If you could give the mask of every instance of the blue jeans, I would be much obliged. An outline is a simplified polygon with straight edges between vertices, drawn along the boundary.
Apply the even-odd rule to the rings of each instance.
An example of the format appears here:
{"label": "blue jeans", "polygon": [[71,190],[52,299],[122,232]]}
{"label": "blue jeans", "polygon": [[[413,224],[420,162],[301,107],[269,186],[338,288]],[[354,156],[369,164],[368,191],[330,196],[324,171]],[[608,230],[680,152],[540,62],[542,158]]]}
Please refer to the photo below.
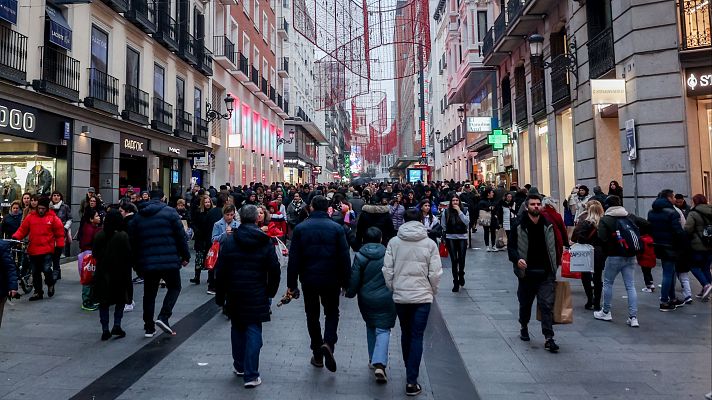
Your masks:
{"label": "blue jeans", "polygon": [[[109,329],[110,305],[101,305],[99,308],[100,321],[103,331],[108,331]],[[123,316],[124,310],[124,304],[116,304],[114,311],[114,326],[120,327]]]}
{"label": "blue jeans", "polygon": [[260,350],[263,344],[262,339],[262,323],[257,323],[245,324],[233,323],[231,329],[231,338],[233,362],[234,368],[239,372],[244,372],[244,382],[249,382],[259,378],[259,360]]}
{"label": "blue jeans", "polygon": [[616,277],[619,273],[622,275],[626,289],[628,298],[629,317],[637,317],[637,295],[634,283],[634,271],[637,264],[636,257],[623,257],[609,256],[605,261],[603,287],[604,300],[602,310],[609,313],[611,306],[611,302],[613,294],[613,285]]}
{"label": "blue jeans", "polygon": [[662,284],[660,302],[665,304],[676,299],[675,291],[675,260],[666,260],[662,259],[661,262],[663,271],[662,280]]}
{"label": "blue jeans", "polygon": [[385,329],[370,327],[367,326],[367,339],[369,359],[372,365],[378,364],[387,365],[388,359],[388,351],[390,335],[390,329]]}
{"label": "blue jeans", "polygon": [[712,251],[693,251],[691,259],[691,272],[703,287],[708,284],[712,284],[712,272],[709,270],[712,265]]}
{"label": "blue jeans", "polygon": [[431,303],[423,303],[421,304],[396,304],[396,310],[401,329],[401,343],[403,358],[406,368],[407,384],[416,384],[419,374],[419,366],[421,361],[423,350],[423,338],[431,306]]}

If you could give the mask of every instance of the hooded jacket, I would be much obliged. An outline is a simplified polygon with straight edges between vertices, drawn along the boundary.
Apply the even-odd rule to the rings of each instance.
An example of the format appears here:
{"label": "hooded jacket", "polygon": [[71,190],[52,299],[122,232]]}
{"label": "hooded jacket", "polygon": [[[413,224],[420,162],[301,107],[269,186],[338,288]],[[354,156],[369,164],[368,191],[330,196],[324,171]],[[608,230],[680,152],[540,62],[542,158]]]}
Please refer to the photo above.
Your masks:
{"label": "hooded jacket", "polygon": [[650,224],[647,220],[628,213],[623,206],[612,206],[607,209],[598,226],[598,237],[603,244],[603,248],[605,256],[621,257],[619,247],[615,233],[617,225],[617,219],[627,217],[636,225],[642,234],[647,233],[650,229]]}
{"label": "hooded jacket", "polygon": [[155,271],[175,269],[181,269],[181,261],[190,261],[190,255],[185,232],[177,211],[156,198],[140,204],[139,211],[129,223],[129,236],[131,240],[131,246],[137,265],[141,266],[145,271]]}
{"label": "hooded jacket", "polygon": [[363,242],[363,237],[366,231],[370,227],[376,227],[380,229],[382,233],[382,244],[385,245],[396,235],[396,233],[390,213],[390,209],[388,205],[364,205],[361,214],[358,218],[356,233],[356,243],[359,247]]}
{"label": "hooded jacket", "polygon": [[[509,260],[513,263],[513,270],[515,275],[519,278],[524,278],[526,274],[526,270],[521,270],[517,264],[520,259],[527,260],[529,245],[529,234],[528,230],[531,219],[525,215],[511,231],[507,248]],[[557,268],[560,263],[559,252],[554,225],[542,215],[539,216],[544,225],[544,238],[547,249],[546,249],[551,269],[552,275],[556,277]]]}
{"label": "hooded jacket", "polygon": [[12,239],[21,240],[29,235],[29,244],[27,250],[28,255],[32,256],[41,255],[53,254],[56,247],[63,248],[65,244],[65,233],[64,228],[59,218],[55,215],[53,211],[49,210],[41,217],[35,210],[28,214],[22,222],[19,228],[12,236]]}
{"label": "hooded jacket", "polygon": [[423,224],[418,221],[410,221],[403,224],[399,229],[397,235],[388,243],[384,259],[384,265],[382,269],[387,288],[393,292],[393,299],[396,304],[415,304],[432,303],[437,292],[442,272],[442,267],[438,247],[432,240],[428,238],[427,231]]}
{"label": "hooded jacket", "polygon": [[676,247],[682,244],[686,234],[682,226],[680,219],[680,215],[675,209],[672,203],[666,198],[658,198],[652,203],[652,208],[648,213],[648,220],[651,225],[651,233],[655,242],[656,254],[660,259],[675,259],[678,254]]}
{"label": "hooded jacket", "polygon": [[21,211],[16,214],[9,213],[3,217],[1,228],[1,233],[0,238],[10,238],[19,228],[21,224],[23,215]]}
{"label": "hooded jacket", "polygon": [[295,227],[292,235],[288,265],[288,288],[293,289],[297,288],[297,279],[305,286],[326,287],[340,287],[344,288],[348,287],[351,264],[348,242],[342,226],[330,219],[327,213],[323,211],[315,211],[310,214],[309,218]]}
{"label": "hooded jacket", "polygon": [[215,269],[216,291],[216,303],[222,306],[227,299],[227,311],[231,319],[243,323],[258,323],[270,321],[269,299],[275,296],[279,287],[281,275],[280,265],[276,255],[272,240],[254,224],[241,224],[235,233],[222,242],[219,255]]}
{"label": "hooded jacket", "polygon": [[711,247],[705,245],[702,241],[702,235],[704,227],[708,225],[712,225],[712,205],[708,204],[699,204],[691,209],[686,220],[684,228],[691,238],[691,245],[693,250],[698,251],[712,251]]}
{"label": "hooded jacket", "polygon": [[353,298],[358,294],[358,301],[359,309],[367,326],[384,329],[389,329],[395,327],[396,313],[392,292],[386,286],[382,270],[386,249],[381,243],[367,243],[361,247],[360,251],[355,256],[352,264],[350,282],[346,297]]}

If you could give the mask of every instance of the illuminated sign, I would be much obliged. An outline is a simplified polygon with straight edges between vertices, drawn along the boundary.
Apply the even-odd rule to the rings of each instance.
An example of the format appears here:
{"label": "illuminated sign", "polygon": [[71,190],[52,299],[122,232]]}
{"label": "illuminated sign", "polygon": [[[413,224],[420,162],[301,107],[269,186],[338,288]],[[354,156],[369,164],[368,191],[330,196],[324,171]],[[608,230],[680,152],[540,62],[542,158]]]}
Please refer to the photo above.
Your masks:
{"label": "illuminated sign", "polygon": [[467,132],[488,132],[492,130],[492,117],[467,117]]}
{"label": "illuminated sign", "polygon": [[494,129],[491,134],[487,135],[487,143],[492,145],[493,149],[498,150],[502,150],[506,144],[509,144],[509,136],[504,133],[502,129]]}
{"label": "illuminated sign", "polygon": [[621,79],[590,79],[591,89],[591,100],[593,105],[604,104],[626,104],[626,93],[625,80]]}

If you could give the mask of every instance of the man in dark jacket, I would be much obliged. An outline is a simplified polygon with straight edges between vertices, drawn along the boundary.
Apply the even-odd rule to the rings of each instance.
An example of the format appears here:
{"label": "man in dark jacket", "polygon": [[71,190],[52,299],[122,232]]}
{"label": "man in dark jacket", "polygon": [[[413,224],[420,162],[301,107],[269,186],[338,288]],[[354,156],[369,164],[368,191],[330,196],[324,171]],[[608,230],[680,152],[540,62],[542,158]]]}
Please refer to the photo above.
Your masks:
{"label": "man in dark jacket", "polygon": [[3,312],[7,297],[13,298],[17,295],[18,283],[16,272],[16,267],[11,250],[11,243],[0,239],[0,325],[2,321]]}
{"label": "man in dark jacket", "polygon": [[602,206],[605,202],[607,196],[604,194],[600,186],[595,186],[594,185],[593,190],[594,195],[589,199],[591,200],[595,200],[599,202],[600,202]]}
{"label": "man in dark jacket", "polygon": [[[390,210],[388,204],[387,204],[373,205],[368,204],[363,206],[360,215],[358,215],[358,219],[356,233],[356,245],[358,249],[364,242],[364,236],[367,230],[371,227],[375,227],[380,229],[382,233],[382,243],[384,246],[397,234],[390,215]],[[389,197],[382,197],[387,199]]]}
{"label": "man in dark jacket", "polygon": [[686,235],[681,222],[680,215],[673,206],[674,198],[674,191],[666,189],[659,193],[658,198],[653,202],[652,207],[648,214],[648,220],[651,225],[651,233],[654,239],[656,256],[661,260],[663,272],[660,302],[660,311],[670,311],[685,304],[676,298],[675,291],[675,265],[679,255],[676,249],[684,243]]}
{"label": "man in dark jacket", "polygon": [[[309,218],[296,226],[293,232],[288,267],[288,293],[293,294],[297,288],[297,280],[301,281],[308,330],[311,340],[311,349],[313,353],[311,364],[319,369],[325,365],[332,372],[336,372],[336,363],[333,356],[334,347],[337,341],[337,333],[339,314],[339,299],[341,288],[348,288],[351,266],[349,248],[343,228],[329,218],[327,213],[329,202],[324,196],[315,196],[311,203],[311,212]],[[320,303],[324,306],[325,322],[323,340],[320,323]]]}
{"label": "man in dark jacket", "polygon": [[524,341],[530,340],[527,326],[530,320],[533,301],[537,298],[537,305],[541,313],[541,320],[542,332],[545,338],[545,349],[553,353],[558,352],[559,346],[554,342],[553,319],[553,311],[555,296],[555,289],[554,285],[557,268],[557,243],[553,225],[541,215],[542,200],[538,195],[529,194],[525,203],[527,208],[526,214],[519,220],[518,225],[511,230],[508,246],[509,260],[513,263],[514,273],[520,279],[517,294],[519,305],[520,339]]}
{"label": "man in dark jacket", "polygon": [[[168,334],[175,335],[168,322],[181,290],[180,267],[188,264],[190,257],[186,234],[177,211],[161,201],[165,194],[160,190],[151,190],[150,195],[150,200],[141,204],[138,212],[129,224],[129,235],[136,262],[144,271],[144,286],[143,313],[145,337],[154,337],[156,325]],[[158,318],[154,322],[155,301],[161,279],[165,282],[167,290]]]}
{"label": "man in dark jacket", "polygon": [[251,388],[262,384],[258,369],[260,350],[262,346],[262,323],[270,321],[269,299],[276,295],[280,280],[280,265],[271,239],[257,227],[258,209],[253,205],[245,205],[239,209],[241,224],[234,233],[228,233],[228,237],[222,244],[216,267],[216,303],[222,307],[227,299],[226,312],[232,322],[231,337],[234,373],[239,376],[244,376],[245,388]]}

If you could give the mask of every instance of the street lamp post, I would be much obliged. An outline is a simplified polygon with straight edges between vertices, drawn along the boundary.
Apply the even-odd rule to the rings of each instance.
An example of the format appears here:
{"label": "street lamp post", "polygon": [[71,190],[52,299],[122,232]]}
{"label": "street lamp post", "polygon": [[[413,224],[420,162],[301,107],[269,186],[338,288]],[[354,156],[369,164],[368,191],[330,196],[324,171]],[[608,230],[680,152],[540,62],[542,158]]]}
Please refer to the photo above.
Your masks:
{"label": "street lamp post", "polygon": [[234,104],[235,100],[229,92],[224,100],[226,107],[227,112],[225,114],[221,114],[218,110],[212,108],[211,103],[206,103],[206,120],[209,122],[222,119],[230,119],[234,108]]}
{"label": "street lamp post", "polygon": [[277,146],[279,146],[286,143],[289,144],[293,143],[295,133],[293,129],[290,129],[289,134],[289,138],[288,140],[282,137],[278,137],[277,140]]}
{"label": "street lamp post", "polygon": [[[536,33],[531,35],[527,39],[529,46],[533,64],[537,64],[541,66],[545,69],[551,68],[552,64],[543,60],[543,47],[544,37],[541,35]],[[563,60],[565,69],[572,73],[578,82],[577,46],[575,37],[571,37],[568,43],[568,52],[562,55],[561,56]]]}

